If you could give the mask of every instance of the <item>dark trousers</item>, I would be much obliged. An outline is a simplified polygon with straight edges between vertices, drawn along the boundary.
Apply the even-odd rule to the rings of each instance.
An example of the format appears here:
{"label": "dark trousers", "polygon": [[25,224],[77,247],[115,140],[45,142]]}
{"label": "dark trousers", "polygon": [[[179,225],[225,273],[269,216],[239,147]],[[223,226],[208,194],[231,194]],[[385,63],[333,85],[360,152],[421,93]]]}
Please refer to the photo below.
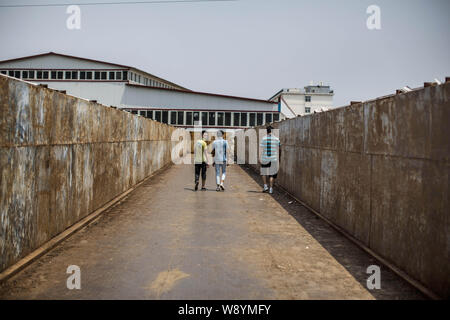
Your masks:
{"label": "dark trousers", "polygon": [[200,164],[195,164],[195,182],[196,184],[199,180],[200,173],[201,171],[202,179],[202,180],[206,180],[206,169],[207,171],[206,163],[204,162]]}

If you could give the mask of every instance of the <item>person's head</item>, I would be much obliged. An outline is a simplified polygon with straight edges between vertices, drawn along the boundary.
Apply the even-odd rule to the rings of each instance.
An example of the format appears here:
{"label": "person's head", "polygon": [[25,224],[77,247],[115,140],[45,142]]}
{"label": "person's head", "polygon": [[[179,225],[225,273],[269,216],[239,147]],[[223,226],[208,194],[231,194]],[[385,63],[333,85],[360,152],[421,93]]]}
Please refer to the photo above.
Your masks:
{"label": "person's head", "polygon": [[269,127],[268,125],[266,129],[268,134],[271,134],[273,127],[269,125]]}
{"label": "person's head", "polygon": [[222,130],[218,130],[217,133],[217,137],[219,138],[223,137],[223,131]]}
{"label": "person's head", "polygon": [[206,141],[208,137],[208,134],[206,130],[203,130],[202,132],[202,136],[203,140],[205,140]]}

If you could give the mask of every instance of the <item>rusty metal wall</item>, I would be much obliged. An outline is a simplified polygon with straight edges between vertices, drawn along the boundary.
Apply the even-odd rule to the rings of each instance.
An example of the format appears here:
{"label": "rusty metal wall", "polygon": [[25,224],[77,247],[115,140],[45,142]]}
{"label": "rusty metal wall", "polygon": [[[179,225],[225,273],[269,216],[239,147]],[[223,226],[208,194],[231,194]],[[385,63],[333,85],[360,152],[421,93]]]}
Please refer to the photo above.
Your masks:
{"label": "rusty metal wall", "polygon": [[275,124],[279,131],[282,148],[282,155],[278,183],[290,192],[365,244],[369,248],[389,261],[439,295],[446,298],[450,297],[449,167],[450,149],[450,82],[437,86],[427,87],[411,92],[378,99],[325,112],[283,121]]}
{"label": "rusty metal wall", "polygon": [[83,100],[1,75],[0,80],[0,240],[0,271],[5,269],[50,239],[130,188],[167,164],[171,163],[171,150],[175,143],[171,141],[173,127],[119,110]]}

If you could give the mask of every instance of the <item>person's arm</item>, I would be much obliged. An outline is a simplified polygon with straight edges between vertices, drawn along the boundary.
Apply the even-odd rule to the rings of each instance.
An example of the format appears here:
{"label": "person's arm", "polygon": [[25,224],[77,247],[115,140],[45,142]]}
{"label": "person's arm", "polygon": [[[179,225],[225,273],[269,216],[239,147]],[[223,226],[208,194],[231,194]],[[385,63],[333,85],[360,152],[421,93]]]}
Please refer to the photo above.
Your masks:
{"label": "person's arm", "polygon": [[[206,146],[205,146],[203,150],[206,162],[206,165],[209,166],[209,161],[207,151],[207,146]],[[205,144],[206,145],[206,142]]]}
{"label": "person's arm", "polygon": [[226,157],[225,162],[226,160],[226,165],[228,166],[230,162],[229,163],[230,151],[229,153],[230,149],[229,146],[228,141],[225,141],[226,145]]}
{"label": "person's arm", "polygon": [[279,152],[279,162],[281,159],[281,151],[282,153],[281,146],[281,142],[277,143],[280,145],[278,146]]}

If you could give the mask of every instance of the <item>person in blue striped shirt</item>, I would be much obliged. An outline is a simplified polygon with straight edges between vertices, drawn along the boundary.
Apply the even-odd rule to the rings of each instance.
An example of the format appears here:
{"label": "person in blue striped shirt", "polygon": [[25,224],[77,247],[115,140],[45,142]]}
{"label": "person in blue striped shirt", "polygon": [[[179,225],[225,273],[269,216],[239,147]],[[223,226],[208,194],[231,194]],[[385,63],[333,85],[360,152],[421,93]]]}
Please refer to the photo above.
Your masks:
{"label": "person in blue striped shirt", "polygon": [[[278,138],[272,135],[273,127],[269,126],[265,129],[267,130],[267,135],[262,139],[260,143],[260,147],[262,151],[261,158],[261,173],[263,180],[264,185],[263,192],[267,192],[268,191],[271,195],[273,192],[273,185],[274,181],[277,177],[278,170],[279,166],[279,159],[281,156],[281,144]],[[267,176],[269,176],[269,186],[268,188],[267,181]]]}

